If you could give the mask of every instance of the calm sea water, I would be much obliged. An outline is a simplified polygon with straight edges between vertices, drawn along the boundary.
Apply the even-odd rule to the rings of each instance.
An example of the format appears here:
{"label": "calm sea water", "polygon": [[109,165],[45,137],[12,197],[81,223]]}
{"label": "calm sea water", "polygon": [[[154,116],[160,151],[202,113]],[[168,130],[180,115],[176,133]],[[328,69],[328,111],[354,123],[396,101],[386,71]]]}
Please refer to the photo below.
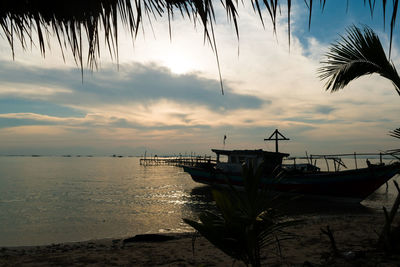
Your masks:
{"label": "calm sea water", "polygon": [[0,246],[36,245],[72,241],[80,241],[101,238],[125,237],[140,233],[159,232],[179,232],[191,229],[182,222],[183,217],[193,217],[193,213],[208,206],[202,194],[197,193],[196,188],[200,185],[193,182],[181,168],[170,166],[141,167],[138,158],[82,157],[0,157]]}
{"label": "calm sea water", "polygon": [[[40,245],[63,242],[81,241],[93,239],[126,237],[144,233],[171,232],[182,232],[192,230],[182,222],[182,218],[195,218],[200,211],[211,208],[209,192],[201,185],[193,182],[188,174],[184,173],[181,168],[170,166],[140,166],[138,158],[78,157],[0,157],[0,246]],[[395,197],[395,190],[391,185],[387,191],[384,186],[362,203],[366,208],[378,211],[384,205],[390,205]]]}

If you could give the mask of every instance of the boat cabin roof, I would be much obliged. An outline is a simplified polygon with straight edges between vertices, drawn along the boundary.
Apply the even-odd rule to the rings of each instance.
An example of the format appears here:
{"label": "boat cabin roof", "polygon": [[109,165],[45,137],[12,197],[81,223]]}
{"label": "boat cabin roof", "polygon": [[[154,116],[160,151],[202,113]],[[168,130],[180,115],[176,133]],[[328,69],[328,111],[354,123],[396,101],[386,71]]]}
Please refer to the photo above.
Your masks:
{"label": "boat cabin roof", "polygon": [[226,156],[235,155],[240,155],[247,156],[254,155],[258,157],[277,157],[281,158],[288,157],[290,154],[278,152],[265,151],[261,149],[251,150],[228,150],[212,149],[212,151],[218,155],[228,155]]}

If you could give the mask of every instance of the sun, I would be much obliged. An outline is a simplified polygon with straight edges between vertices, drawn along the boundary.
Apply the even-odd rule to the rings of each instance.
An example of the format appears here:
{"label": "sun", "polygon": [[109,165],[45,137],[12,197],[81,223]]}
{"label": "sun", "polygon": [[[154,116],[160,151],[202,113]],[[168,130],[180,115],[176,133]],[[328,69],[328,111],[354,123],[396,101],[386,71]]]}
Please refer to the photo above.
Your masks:
{"label": "sun", "polygon": [[175,52],[171,52],[169,53],[168,53],[167,57],[164,63],[165,64],[167,68],[169,68],[172,73],[177,74],[184,74],[192,71],[195,70],[195,65],[191,59],[189,58],[191,57],[187,57],[182,53]]}

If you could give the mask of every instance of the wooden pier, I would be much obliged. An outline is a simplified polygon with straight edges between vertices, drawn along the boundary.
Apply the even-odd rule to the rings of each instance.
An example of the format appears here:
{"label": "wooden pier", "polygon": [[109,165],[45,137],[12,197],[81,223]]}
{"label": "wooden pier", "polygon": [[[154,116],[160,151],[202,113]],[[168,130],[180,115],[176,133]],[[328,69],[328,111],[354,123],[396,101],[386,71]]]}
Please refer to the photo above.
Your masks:
{"label": "wooden pier", "polygon": [[204,155],[206,156],[162,156],[146,157],[140,158],[140,165],[147,166],[169,165],[170,166],[196,166],[204,164],[212,164],[216,162],[217,161],[210,156]]}

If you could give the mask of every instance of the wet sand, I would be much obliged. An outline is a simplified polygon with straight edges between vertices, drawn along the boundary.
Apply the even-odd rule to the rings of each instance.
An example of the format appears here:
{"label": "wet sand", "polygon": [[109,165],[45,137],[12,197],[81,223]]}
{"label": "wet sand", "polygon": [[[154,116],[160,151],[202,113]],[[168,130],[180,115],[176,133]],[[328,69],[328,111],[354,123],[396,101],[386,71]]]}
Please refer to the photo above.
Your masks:
{"label": "wet sand", "polygon": [[[192,266],[232,266],[234,260],[220,251],[202,237],[196,238],[194,245],[194,253],[192,247],[192,238],[194,233],[181,233],[181,234],[137,236],[136,240],[118,239],[109,239],[72,243],[53,244],[48,246],[0,248],[0,266],[47,266],[51,265],[64,266]],[[301,224],[288,228],[287,231],[296,234],[296,238],[280,242],[282,256],[279,255],[276,245],[263,250],[262,265],[275,266],[400,266],[400,255],[387,255],[376,249],[376,243],[384,221],[383,214],[374,214],[334,215],[320,216],[314,215],[306,216]],[[321,228],[326,228],[327,224],[330,226],[340,252],[339,256],[333,256],[329,239],[325,234],[321,234]],[[236,262],[233,266],[245,266],[241,262]],[[400,220],[396,218],[395,226]]]}

